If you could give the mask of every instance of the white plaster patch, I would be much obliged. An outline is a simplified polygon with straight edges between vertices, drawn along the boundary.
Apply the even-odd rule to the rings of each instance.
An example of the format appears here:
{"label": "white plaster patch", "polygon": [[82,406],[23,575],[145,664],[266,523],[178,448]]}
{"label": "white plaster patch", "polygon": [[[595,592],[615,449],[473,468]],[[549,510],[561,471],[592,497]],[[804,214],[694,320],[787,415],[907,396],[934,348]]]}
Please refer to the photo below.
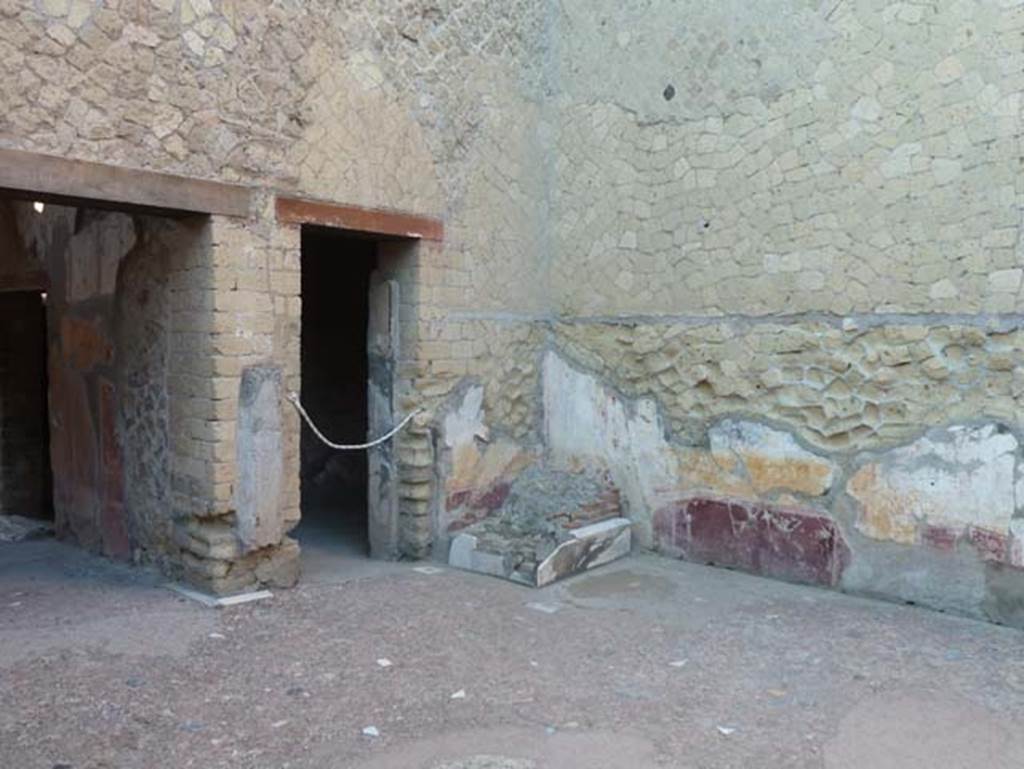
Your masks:
{"label": "white plaster patch", "polygon": [[837,468],[833,463],[800,446],[792,434],[755,422],[729,419],[721,421],[708,430],[712,455],[719,461],[736,459],[745,465],[748,476],[758,493],[778,488],[799,491],[814,495],[823,495],[832,487]]}
{"label": "white plaster patch", "polygon": [[484,388],[480,386],[472,386],[466,393],[458,408],[446,415],[443,422],[443,433],[445,444],[448,448],[454,448],[461,445],[472,444],[475,438],[487,439],[488,432],[483,420],[483,408]]}
{"label": "white plaster patch", "polygon": [[676,484],[677,459],[665,436],[665,430],[654,401],[647,399],[626,403],[624,399],[600,384],[595,377],[576,371],[554,353],[549,352],[544,359],[544,428],[546,443],[553,463],[570,470],[586,467],[596,467],[608,471],[617,487],[621,490],[631,516],[636,520],[650,520],[651,512],[658,507],[658,493],[672,490]]}
{"label": "white plaster patch", "polygon": [[982,426],[960,426],[934,431],[908,446],[891,451],[864,467],[849,481],[848,492],[862,504],[857,528],[869,537],[908,543],[917,542],[917,526],[923,523],[957,528],[974,527],[1005,534],[1009,532],[1016,507],[1016,473],[1018,442],[1013,435],[990,424]]}

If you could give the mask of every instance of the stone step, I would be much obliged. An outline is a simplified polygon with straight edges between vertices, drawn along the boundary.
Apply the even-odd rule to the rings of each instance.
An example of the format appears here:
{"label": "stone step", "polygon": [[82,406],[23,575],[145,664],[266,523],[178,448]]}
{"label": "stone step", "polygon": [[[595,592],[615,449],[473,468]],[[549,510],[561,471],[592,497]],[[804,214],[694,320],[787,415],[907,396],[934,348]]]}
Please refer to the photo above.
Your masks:
{"label": "stone step", "polygon": [[572,530],[567,540],[563,542],[534,569],[528,573],[515,569],[508,554],[483,549],[479,538],[470,531],[460,533],[452,541],[449,553],[449,565],[454,568],[486,574],[537,587],[542,587],[564,578],[616,560],[628,554],[631,549],[631,522],[625,518],[613,518]]}

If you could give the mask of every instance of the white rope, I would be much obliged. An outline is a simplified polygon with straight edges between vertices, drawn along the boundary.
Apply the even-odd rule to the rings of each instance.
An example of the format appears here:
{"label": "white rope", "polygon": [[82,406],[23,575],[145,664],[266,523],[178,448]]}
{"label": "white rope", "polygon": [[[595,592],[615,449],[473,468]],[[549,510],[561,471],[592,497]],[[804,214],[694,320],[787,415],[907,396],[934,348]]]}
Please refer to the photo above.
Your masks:
{"label": "white rope", "polygon": [[412,419],[424,409],[417,408],[403,419],[399,424],[386,434],[368,443],[354,445],[338,444],[331,441],[318,429],[302,405],[297,393],[291,392],[286,396],[312,431],[324,444],[333,449],[344,451],[354,451],[370,449],[387,442],[405,428]]}

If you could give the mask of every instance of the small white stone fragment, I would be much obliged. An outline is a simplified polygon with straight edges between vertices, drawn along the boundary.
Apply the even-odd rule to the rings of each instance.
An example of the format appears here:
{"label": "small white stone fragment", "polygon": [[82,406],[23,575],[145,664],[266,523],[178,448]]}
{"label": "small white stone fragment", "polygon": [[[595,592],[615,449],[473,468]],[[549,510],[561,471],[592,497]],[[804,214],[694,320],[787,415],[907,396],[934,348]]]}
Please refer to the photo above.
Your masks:
{"label": "small white stone fragment", "polygon": [[388,668],[392,667],[393,663],[389,659],[385,658],[380,658],[375,661],[377,665],[382,668]]}
{"label": "small white stone fragment", "polygon": [[718,732],[724,736],[729,736],[735,733],[736,729],[732,727],[720,726],[717,727]]}
{"label": "small white stone fragment", "polygon": [[854,105],[851,111],[851,116],[856,120],[863,122],[874,122],[880,119],[881,113],[881,106],[877,100],[871,97],[865,96],[858,100]]}
{"label": "small white stone fragment", "polygon": [[931,285],[929,292],[929,296],[933,299],[949,299],[956,298],[959,292],[954,283],[949,278],[944,278]]}
{"label": "small white stone fragment", "polygon": [[531,602],[526,605],[528,609],[548,614],[555,614],[562,608],[556,604],[549,604],[537,602]]}
{"label": "small white stone fragment", "polygon": [[202,55],[205,49],[205,42],[201,37],[191,30],[187,30],[183,35],[183,39],[191,52],[196,55]]}
{"label": "small white stone fragment", "polygon": [[669,663],[670,666],[674,668],[682,668],[688,664],[688,659],[683,659],[681,660],[677,660]]}
{"label": "small white stone fragment", "polygon": [[450,699],[455,700],[461,700],[466,698],[466,694],[465,690],[461,690],[457,691],[450,695]]}
{"label": "small white stone fragment", "polygon": [[210,633],[208,637],[212,639],[221,640],[226,638],[226,636],[220,633],[214,632]]}
{"label": "small white stone fragment", "polygon": [[367,737],[376,738],[380,736],[380,733],[377,727],[370,725],[372,726],[367,726],[362,729],[362,734]]}
{"label": "small white stone fragment", "polygon": [[62,24],[55,24],[47,28],[47,35],[60,44],[65,47],[70,47],[76,42],[77,38],[70,28]]}

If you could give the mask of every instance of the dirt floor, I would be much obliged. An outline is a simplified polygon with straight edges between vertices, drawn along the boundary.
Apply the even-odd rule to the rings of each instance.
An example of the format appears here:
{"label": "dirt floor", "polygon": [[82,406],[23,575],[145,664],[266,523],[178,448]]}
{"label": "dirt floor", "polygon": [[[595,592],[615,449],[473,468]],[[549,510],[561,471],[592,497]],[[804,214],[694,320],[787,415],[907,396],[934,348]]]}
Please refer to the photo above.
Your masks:
{"label": "dirt floor", "polygon": [[162,588],[155,575],[106,563],[53,541],[0,546],[0,768],[23,769],[154,767],[252,767],[282,769],[485,769],[703,767],[954,768],[1024,766],[1024,633],[962,619],[653,558],[634,558],[537,592],[481,576],[348,559],[336,569],[320,553],[304,586],[256,604],[221,610],[202,608]]}

